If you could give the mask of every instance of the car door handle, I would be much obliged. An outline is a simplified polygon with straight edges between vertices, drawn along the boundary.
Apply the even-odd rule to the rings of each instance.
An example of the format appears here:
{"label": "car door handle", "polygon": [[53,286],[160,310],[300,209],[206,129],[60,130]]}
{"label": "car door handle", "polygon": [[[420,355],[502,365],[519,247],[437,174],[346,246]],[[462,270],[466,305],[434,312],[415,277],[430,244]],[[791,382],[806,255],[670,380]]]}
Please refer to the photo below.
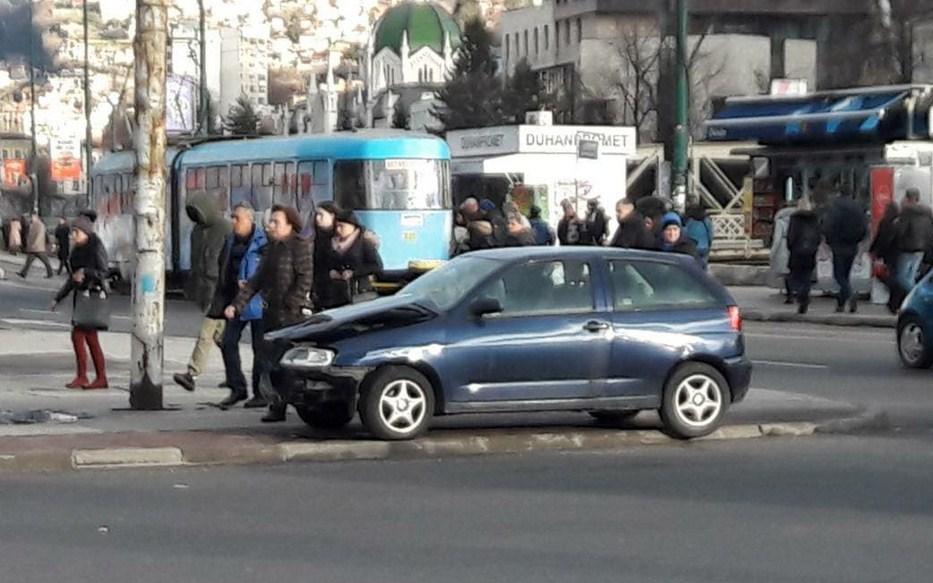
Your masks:
{"label": "car door handle", "polygon": [[589,332],[599,332],[610,329],[610,324],[606,322],[593,320],[586,323],[583,328]]}

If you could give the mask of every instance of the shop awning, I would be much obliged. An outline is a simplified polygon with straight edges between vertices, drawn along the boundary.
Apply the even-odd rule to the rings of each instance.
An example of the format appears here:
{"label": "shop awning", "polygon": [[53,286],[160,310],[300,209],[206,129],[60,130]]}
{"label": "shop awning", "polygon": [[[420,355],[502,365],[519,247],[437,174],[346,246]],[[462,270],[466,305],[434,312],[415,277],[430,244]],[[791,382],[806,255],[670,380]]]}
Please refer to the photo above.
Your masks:
{"label": "shop awning", "polygon": [[[790,97],[749,97],[728,99],[724,108],[707,123],[707,138],[711,141],[756,141],[763,144],[819,144],[857,141],[862,142],[886,142],[919,137],[918,132],[928,137],[929,87],[898,86],[820,93]],[[922,116],[918,106],[926,107]]]}

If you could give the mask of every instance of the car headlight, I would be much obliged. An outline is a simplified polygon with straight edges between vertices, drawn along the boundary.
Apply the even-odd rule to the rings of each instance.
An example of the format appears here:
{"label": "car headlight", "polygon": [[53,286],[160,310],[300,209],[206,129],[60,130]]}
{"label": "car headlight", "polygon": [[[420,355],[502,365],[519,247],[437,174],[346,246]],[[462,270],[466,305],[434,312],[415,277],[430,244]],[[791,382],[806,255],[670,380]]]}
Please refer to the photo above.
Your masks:
{"label": "car headlight", "polygon": [[303,369],[313,369],[326,367],[333,363],[335,356],[335,352],[329,350],[305,346],[301,346],[290,349],[286,352],[280,360],[280,364],[284,367],[288,368]]}

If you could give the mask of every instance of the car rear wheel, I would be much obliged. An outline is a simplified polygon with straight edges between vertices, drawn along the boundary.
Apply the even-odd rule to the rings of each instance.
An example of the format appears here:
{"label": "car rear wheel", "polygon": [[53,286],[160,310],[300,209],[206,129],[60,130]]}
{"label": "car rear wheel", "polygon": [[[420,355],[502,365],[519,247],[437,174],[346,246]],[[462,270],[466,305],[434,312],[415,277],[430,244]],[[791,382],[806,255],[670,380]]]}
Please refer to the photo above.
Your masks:
{"label": "car rear wheel", "polygon": [[613,424],[627,422],[635,418],[640,411],[638,410],[621,410],[619,411],[605,410],[599,411],[590,411],[588,414],[601,423]]}
{"label": "car rear wheel", "polygon": [[415,438],[427,429],[434,410],[434,394],[430,382],[416,370],[406,367],[386,367],[375,372],[366,382],[360,404],[360,415],[365,426],[376,437],[387,440],[403,440]]}
{"label": "car rear wheel", "polygon": [[906,317],[898,328],[898,352],[904,367],[919,369],[928,368],[933,364],[933,352],[927,347],[928,342],[921,323],[913,317]]}
{"label": "car rear wheel", "polygon": [[665,429],[671,436],[681,439],[697,438],[712,433],[719,425],[728,406],[730,395],[727,381],[714,367],[701,363],[688,363],[679,367],[670,378],[665,386],[660,415]]}
{"label": "car rear wheel", "polygon": [[299,417],[308,425],[315,428],[330,429],[338,429],[343,427],[350,423],[354,415],[354,409],[347,404],[340,402],[329,402],[313,407],[295,407]]}

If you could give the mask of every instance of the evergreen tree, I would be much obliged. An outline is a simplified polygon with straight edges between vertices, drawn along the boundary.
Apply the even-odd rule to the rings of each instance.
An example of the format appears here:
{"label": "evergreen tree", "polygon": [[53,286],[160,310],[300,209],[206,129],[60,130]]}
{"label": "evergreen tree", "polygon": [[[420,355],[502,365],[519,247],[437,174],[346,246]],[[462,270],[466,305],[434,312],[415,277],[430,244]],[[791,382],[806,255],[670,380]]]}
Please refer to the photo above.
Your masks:
{"label": "evergreen tree", "polygon": [[480,19],[473,19],[465,25],[462,44],[457,53],[454,70],[450,73],[444,86],[436,92],[435,97],[442,103],[433,109],[432,113],[439,122],[444,131],[459,129],[501,125],[504,121],[502,113],[502,89],[500,80],[497,74],[497,64],[492,52],[490,33]]}
{"label": "evergreen tree", "polygon": [[503,115],[507,123],[520,124],[524,122],[526,112],[540,109],[545,101],[543,85],[537,73],[533,71],[527,59],[523,58],[517,65],[512,75],[507,81],[502,102]]}
{"label": "evergreen tree", "polygon": [[223,125],[225,130],[233,135],[250,136],[257,134],[260,121],[259,116],[245,95],[241,95],[237,100],[230,108],[228,114],[224,119]]}

